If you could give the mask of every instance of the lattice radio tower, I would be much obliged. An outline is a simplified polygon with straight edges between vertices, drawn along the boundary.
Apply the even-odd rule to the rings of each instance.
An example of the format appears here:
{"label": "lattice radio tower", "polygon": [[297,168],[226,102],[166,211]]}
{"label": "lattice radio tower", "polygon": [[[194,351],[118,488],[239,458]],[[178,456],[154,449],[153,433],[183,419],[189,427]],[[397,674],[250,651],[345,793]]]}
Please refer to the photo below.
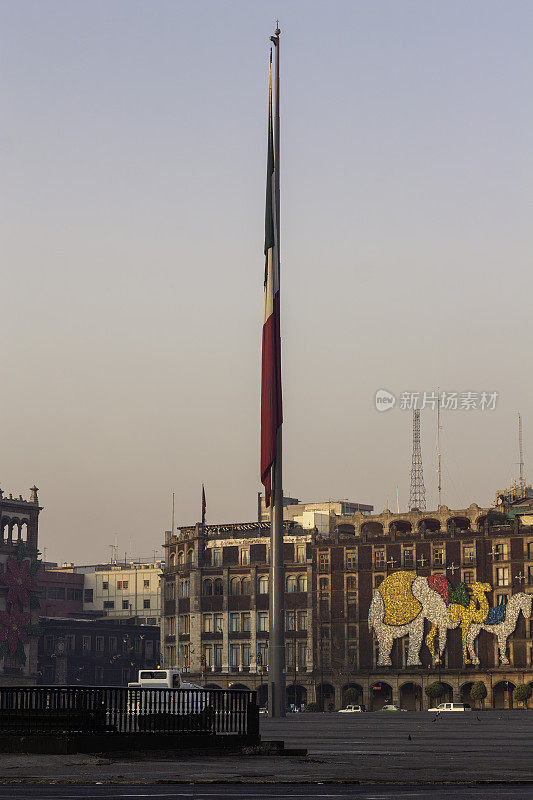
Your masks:
{"label": "lattice radio tower", "polygon": [[421,511],[426,511],[426,506],[425,493],[420,437],[420,410],[413,410],[413,444],[410,493],[410,509],[417,509]]}

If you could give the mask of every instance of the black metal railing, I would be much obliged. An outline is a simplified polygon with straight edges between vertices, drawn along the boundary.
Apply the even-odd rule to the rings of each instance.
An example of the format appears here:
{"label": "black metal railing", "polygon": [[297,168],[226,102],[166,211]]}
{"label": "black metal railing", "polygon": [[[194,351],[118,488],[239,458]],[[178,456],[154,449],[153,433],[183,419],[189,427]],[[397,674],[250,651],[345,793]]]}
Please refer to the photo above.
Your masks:
{"label": "black metal railing", "polygon": [[0,734],[44,734],[48,733],[81,734],[93,733],[113,735],[127,733],[230,735],[259,737],[259,718],[255,692],[246,690],[200,689],[169,689],[55,686],[13,687],[0,688]]}

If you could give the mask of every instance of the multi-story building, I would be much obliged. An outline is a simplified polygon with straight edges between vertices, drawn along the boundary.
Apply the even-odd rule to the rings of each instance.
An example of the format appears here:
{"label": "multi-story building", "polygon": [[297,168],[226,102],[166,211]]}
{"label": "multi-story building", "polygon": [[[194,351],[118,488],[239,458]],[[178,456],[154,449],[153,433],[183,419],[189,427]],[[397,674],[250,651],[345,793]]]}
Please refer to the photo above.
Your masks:
{"label": "multi-story building", "polygon": [[80,616],[83,611],[83,598],[84,576],[73,572],[63,572],[56,569],[57,565],[43,564],[36,577],[40,591],[40,614],[45,617],[59,617]]}
{"label": "multi-story building", "polygon": [[135,624],[129,620],[112,620],[105,618],[91,620],[67,618],[63,619],[42,617],[39,622],[40,630],[38,660],[38,683],[42,685],[126,686],[128,682],[137,680],[138,670],[143,668],[152,669],[159,665],[159,644],[160,632],[157,626]]}
{"label": "multi-story building", "polygon": [[38,499],[38,489],[34,486],[31,490],[30,500],[26,502],[21,495],[15,499],[10,493],[6,498],[0,489],[0,685],[30,685],[36,682],[37,666],[37,624],[39,601],[39,593],[35,578],[39,568],[38,555],[38,518],[41,510]]}
{"label": "multi-story building", "polygon": [[[372,505],[346,500],[337,500],[317,501],[302,503],[296,498],[283,497],[283,517],[285,521],[293,521],[307,529],[316,527],[319,532],[327,532],[329,528],[329,522],[331,517],[352,515],[359,512],[364,515],[370,514],[374,509]],[[266,522],[270,521],[270,509],[266,507],[264,498],[259,492],[258,497],[258,521]]]}
{"label": "multi-story building", "polygon": [[72,564],[65,564],[55,572],[60,573],[74,573],[83,576],[83,613],[104,616],[114,619],[128,618],[141,624],[159,625],[161,613],[161,598],[160,581],[162,569],[162,561],[134,562],[79,566]]}
{"label": "multi-story building", "polygon": [[[427,708],[426,685],[440,679],[450,699],[469,701],[471,683],[483,679],[488,690],[487,705],[497,707],[513,706],[512,689],[519,683],[533,682],[533,651],[531,605],[533,590],[533,528],[474,505],[459,511],[442,506],[435,512],[383,513],[369,516],[361,512],[332,518],[329,532],[325,535],[292,522],[284,522],[286,670],[289,703],[318,702],[325,708],[341,708],[346,690],[351,687],[368,708],[379,708],[389,699],[410,709]],[[259,703],[265,703],[268,648],[269,524],[264,522],[186,527],[166,535],[163,583],[162,654],[164,666],[178,666],[195,680],[221,687],[242,685],[259,690]],[[420,645],[420,664],[413,665],[408,651],[409,635],[398,636],[401,625],[411,624],[411,617],[421,623],[424,639]],[[440,663],[433,659],[425,640],[437,611],[446,648]],[[390,616],[378,620],[371,606],[374,596]],[[508,651],[499,654],[497,634],[503,630],[508,639]],[[413,593],[420,586],[432,600],[427,608]],[[473,635],[473,651],[463,652],[463,634]],[[393,647],[388,667],[387,635]],[[388,604],[391,597],[398,606],[391,611]],[[415,626],[408,629],[415,642]]]}

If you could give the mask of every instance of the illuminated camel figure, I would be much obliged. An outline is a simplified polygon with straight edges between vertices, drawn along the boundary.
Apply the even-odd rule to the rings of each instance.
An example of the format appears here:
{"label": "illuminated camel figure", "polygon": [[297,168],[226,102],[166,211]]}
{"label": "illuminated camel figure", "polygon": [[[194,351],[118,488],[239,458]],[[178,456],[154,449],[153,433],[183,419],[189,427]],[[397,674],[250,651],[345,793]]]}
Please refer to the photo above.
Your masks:
{"label": "illuminated camel figure", "polygon": [[468,653],[467,640],[468,634],[471,627],[474,623],[482,623],[486,618],[489,612],[489,605],[485,593],[492,590],[492,586],[488,583],[474,582],[471,587],[475,600],[471,600],[468,606],[456,603],[449,603],[448,608],[449,614],[452,621],[460,622],[462,631],[462,642],[463,664],[471,664]]}
{"label": "illuminated camel figure", "polygon": [[482,622],[476,622],[471,625],[467,637],[467,647],[473,664],[477,666],[480,662],[474,648],[475,641],[481,630],[485,630],[497,636],[498,640],[500,663],[507,666],[509,662],[507,655],[507,641],[510,634],[515,630],[520,612],[522,612],[525,618],[530,618],[532,614],[533,596],[521,592],[512,596],[507,604],[490,608],[488,614]]}
{"label": "illuminated camel figure", "polygon": [[448,609],[448,583],[444,575],[435,575],[427,577],[418,576],[413,572],[399,571],[387,576],[373,594],[368,616],[369,629],[375,631],[379,647],[377,666],[391,666],[391,653],[394,640],[409,635],[407,666],[421,666],[420,653],[423,641],[424,620],[428,619],[432,625],[433,639],[438,629],[439,637],[439,659],[442,659],[446,642],[447,630],[457,628],[461,618],[451,619]]}

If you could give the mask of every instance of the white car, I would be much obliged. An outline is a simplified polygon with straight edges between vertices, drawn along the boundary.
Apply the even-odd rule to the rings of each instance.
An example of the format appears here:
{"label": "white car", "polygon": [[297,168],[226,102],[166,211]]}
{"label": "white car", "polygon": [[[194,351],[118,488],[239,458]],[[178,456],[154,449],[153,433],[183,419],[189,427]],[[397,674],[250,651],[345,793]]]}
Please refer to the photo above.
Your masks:
{"label": "white car", "polygon": [[399,707],[393,704],[386,704],[380,709],[378,709],[378,712],[404,712],[407,710],[405,709],[399,708]]}
{"label": "white car", "polygon": [[340,709],[338,713],[362,713],[364,709],[361,705],[356,705],[350,704],[352,705],[347,705],[344,709]]}
{"label": "white car", "polygon": [[433,712],[456,712],[471,711],[471,707],[467,704],[459,703],[441,703],[440,705],[434,708],[429,708],[428,711]]}

